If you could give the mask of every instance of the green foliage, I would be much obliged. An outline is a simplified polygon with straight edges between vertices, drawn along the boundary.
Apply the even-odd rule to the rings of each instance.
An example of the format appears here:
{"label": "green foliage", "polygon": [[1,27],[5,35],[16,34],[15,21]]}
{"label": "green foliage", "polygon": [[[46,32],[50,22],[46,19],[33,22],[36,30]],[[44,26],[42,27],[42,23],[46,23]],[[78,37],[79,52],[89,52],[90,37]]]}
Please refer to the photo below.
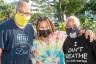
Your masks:
{"label": "green foliage", "polygon": [[54,25],[55,26],[55,30],[65,31],[65,27],[64,22],[60,22]]}
{"label": "green foliage", "polygon": [[3,2],[3,0],[0,0],[0,22],[2,22],[7,19],[12,17],[13,16],[13,12],[12,14],[14,8],[12,4],[8,4]]}
{"label": "green foliage", "polygon": [[69,0],[69,2],[66,8],[67,10],[66,9],[66,14],[70,14],[68,15],[72,14],[76,14],[75,13],[80,11],[84,6],[85,2],[84,0]]}
{"label": "green foliage", "polygon": [[80,17],[81,27],[81,28],[85,29],[89,29],[95,32],[96,34],[96,21],[89,20],[87,17]]}
{"label": "green foliage", "polygon": [[60,22],[59,24],[59,28],[62,32],[63,30],[64,32],[65,28],[64,22]]}
{"label": "green foliage", "polygon": [[38,18],[46,16],[46,15],[38,13],[34,14],[32,14],[32,16],[30,20],[31,22],[32,20],[33,24],[36,24]]}
{"label": "green foliage", "polygon": [[71,15],[76,13],[77,12],[78,12],[84,7],[85,3],[86,0],[60,0],[60,1],[57,5],[56,8],[57,12],[60,12],[60,4],[59,3],[61,3],[61,10],[63,13],[64,14],[65,13],[67,15]]}
{"label": "green foliage", "polygon": [[84,7],[80,12],[79,15],[81,13],[85,14],[85,10],[87,13],[87,17],[89,17],[89,18],[94,20],[95,19],[96,11],[96,0],[90,0],[87,2],[86,3]]}
{"label": "green foliage", "polygon": [[86,4],[86,9],[89,10],[90,10],[94,13],[92,14],[96,14],[96,0],[89,0],[91,1]]}
{"label": "green foliage", "polygon": [[[36,3],[36,5],[39,9],[41,13],[42,14],[51,15],[51,14],[53,11],[53,5],[52,7],[49,1],[49,0],[31,0]],[[38,15],[38,14],[37,13],[37,15]]]}

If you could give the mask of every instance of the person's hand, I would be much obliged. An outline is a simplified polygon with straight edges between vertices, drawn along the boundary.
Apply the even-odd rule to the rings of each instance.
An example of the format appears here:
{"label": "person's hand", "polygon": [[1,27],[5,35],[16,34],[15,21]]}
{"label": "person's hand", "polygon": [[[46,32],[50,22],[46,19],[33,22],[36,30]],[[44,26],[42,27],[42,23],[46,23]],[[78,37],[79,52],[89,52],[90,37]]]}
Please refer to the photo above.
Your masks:
{"label": "person's hand", "polygon": [[0,47],[0,58],[2,54],[2,49]]}
{"label": "person's hand", "polygon": [[42,64],[42,62],[41,61],[37,61],[36,64]]}
{"label": "person's hand", "polygon": [[86,30],[85,33],[86,39],[90,38],[90,42],[94,42],[92,41],[96,40],[96,36],[95,33],[90,30]]}
{"label": "person's hand", "polygon": [[0,64],[1,64],[1,60],[2,50],[0,47]]}

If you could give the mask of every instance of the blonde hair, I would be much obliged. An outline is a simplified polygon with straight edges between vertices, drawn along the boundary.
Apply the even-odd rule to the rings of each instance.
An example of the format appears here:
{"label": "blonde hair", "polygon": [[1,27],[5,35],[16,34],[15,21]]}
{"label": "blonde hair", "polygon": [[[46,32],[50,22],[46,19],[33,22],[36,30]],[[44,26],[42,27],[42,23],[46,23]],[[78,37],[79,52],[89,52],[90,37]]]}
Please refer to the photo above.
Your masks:
{"label": "blonde hair", "polygon": [[39,27],[41,22],[44,21],[48,22],[51,28],[50,33],[51,31],[51,33],[55,31],[54,26],[51,20],[47,17],[40,17],[37,21],[36,27],[37,33],[36,37],[38,38],[36,39],[40,39],[39,34]]}

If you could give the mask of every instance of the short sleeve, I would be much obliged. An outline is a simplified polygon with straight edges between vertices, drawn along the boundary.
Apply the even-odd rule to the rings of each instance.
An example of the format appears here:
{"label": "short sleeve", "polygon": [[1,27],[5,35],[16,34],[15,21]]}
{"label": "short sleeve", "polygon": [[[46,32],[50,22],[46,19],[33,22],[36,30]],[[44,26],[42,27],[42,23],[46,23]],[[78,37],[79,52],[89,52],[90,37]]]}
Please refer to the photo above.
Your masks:
{"label": "short sleeve", "polygon": [[57,31],[57,36],[58,44],[57,44],[59,48],[57,49],[61,50],[63,46],[65,40],[67,36],[65,32],[63,31],[59,31],[58,33]]}
{"label": "short sleeve", "polygon": [[33,24],[32,23],[28,23],[29,28],[28,26],[27,30],[29,30],[29,32],[31,39],[31,44],[33,47],[33,40],[35,39],[34,32]]}
{"label": "short sleeve", "polygon": [[89,43],[91,44],[91,48],[96,59],[96,41]]}
{"label": "short sleeve", "polygon": [[62,48],[64,53],[66,54],[67,48],[68,44],[69,46],[69,40],[67,36],[65,40]]}
{"label": "short sleeve", "polygon": [[66,39],[65,41],[62,48],[64,53],[66,54]]}
{"label": "short sleeve", "polygon": [[0,48],[4,49],[4,40],[3,37],[4,39],[3,32],[4,32],[0,27]]}

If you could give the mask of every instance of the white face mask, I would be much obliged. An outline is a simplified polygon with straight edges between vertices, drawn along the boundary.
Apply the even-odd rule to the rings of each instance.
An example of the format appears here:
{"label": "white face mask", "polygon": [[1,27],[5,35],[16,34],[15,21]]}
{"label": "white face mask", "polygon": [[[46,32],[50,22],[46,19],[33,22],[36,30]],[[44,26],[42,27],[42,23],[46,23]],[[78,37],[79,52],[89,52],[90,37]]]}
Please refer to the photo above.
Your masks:
{"label": "white face mask", "polygon": [[73,33],[71,33],[69,34],[70,38],[76,38],[77,37],[77,33],[75,32]]}

